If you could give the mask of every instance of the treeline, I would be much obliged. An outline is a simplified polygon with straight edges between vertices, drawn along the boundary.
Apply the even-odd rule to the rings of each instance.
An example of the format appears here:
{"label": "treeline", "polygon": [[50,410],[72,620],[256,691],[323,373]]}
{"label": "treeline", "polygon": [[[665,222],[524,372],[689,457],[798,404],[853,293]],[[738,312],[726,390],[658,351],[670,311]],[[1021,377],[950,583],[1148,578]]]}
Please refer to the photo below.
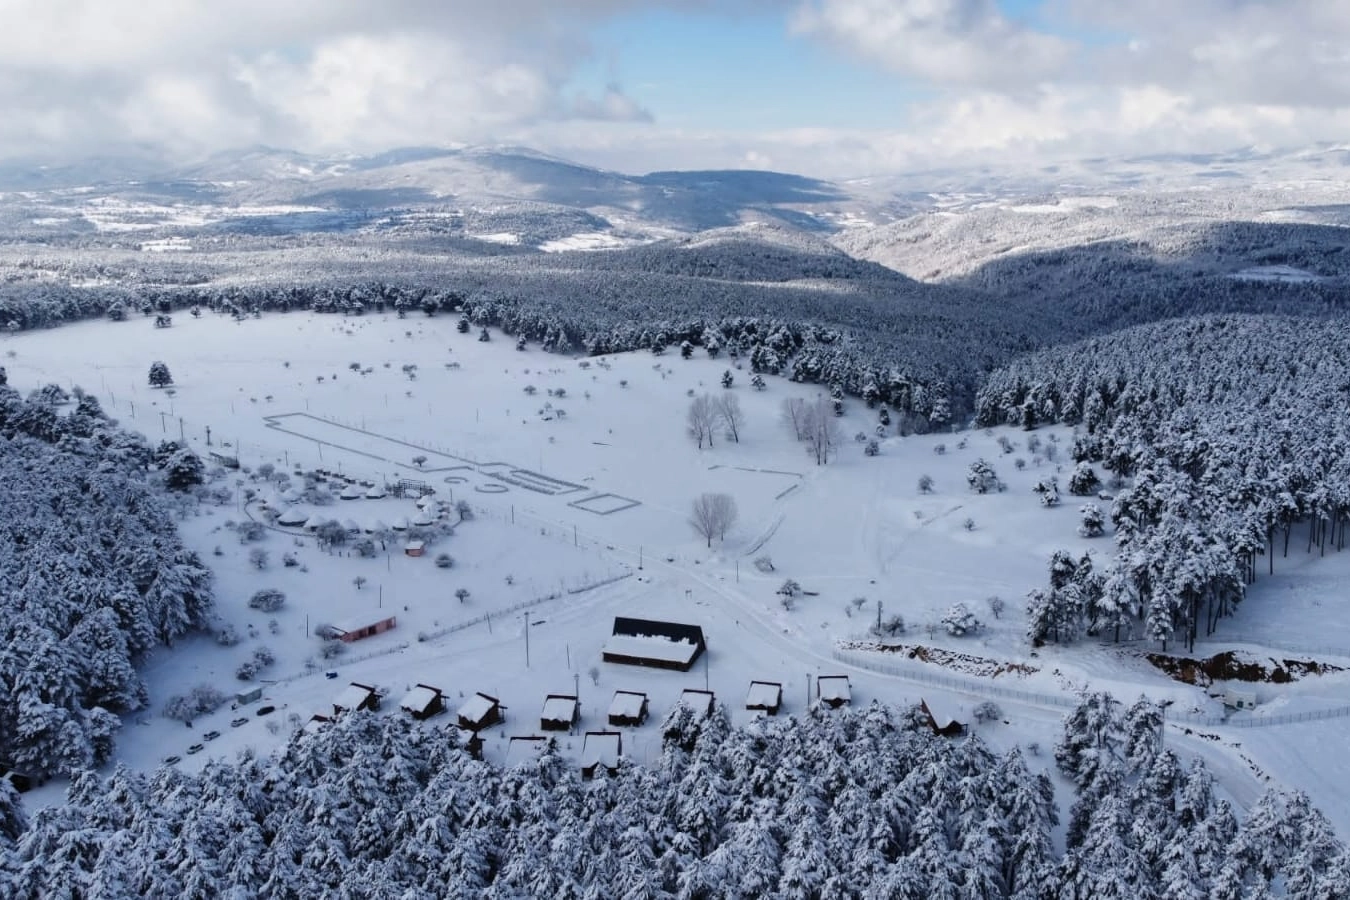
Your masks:
{"label": "treeline", "polygon": [[1095,462],[1128,484],[1115,494],[1111,512],[1119,552],[1106,570],[1087,579],[1059,560],[1051,576],[1050,594],[1033,599],[1039,615],[1055,627],[1033,626],[1033,639],[1071,639],[1075,634],[1130,631],[1164,643],[1177,638],[1190,642],[1235,609],[1262,567],[1273,573],[1277,554],[1287,555],[1295,525],[1307,526],[1306,553],[1344,548],[1350,513],[1350,422],[1344,414],[1350,391],[1350,334],[1339,320],[1234,315],[1177,320],[1146,326],[1033,355],[994,373],[978,397],[978,422],[987,424],[1060,422],[1076,426],[1074,460]]}
{"label": "treeline", "polygon": [[[0,368],[0,626],[0,762],[31,775],[75,772],[110,759],[120,714],[144,707],[147,692],[135,666],[150,650],[204,624],[212,605],[211,574],[194,552],[183,548],[159,478],[148,471],[161,460],[141,436],[122,430],[105,416],[96,398],[80,393],[71,399],[55,384],[25,399],[6,385]],[[177,463],[201,463],[194,459],[174,458]]]}
{"label": "treeline", "polygon": [[663,723],[659,759],[644,768],[621,759],[615,772],[586,782],[552,746],[537,760],[504,770],[475,760],[460,747],[457,729],[419,727],[403,717],[347,716],[315,735],[299,733],[276,758],[209,763],[199,775],[164,767],[148,776],[121,767],[107,780],[88,773],[75,779],[64,805],[42,810],[27,824],[12,799],[0,795],[0,891],[15,900],[61,896],[519,898],[649,897],[714,898],[1215,898],[1229,900],[1255,896],[1342,897],[1350,886],[1350,860],[1323,816],[1301,795],[1267,794],[1241,825],[1200,761],[1187,766],[1163,744],[1162,709],[1142,701],[1127,711],[1103,695],[1090,697],[1068,720],[1054,759],[1077,791],[1062,855],[1052,835],[1059,818],[1052,783],[1018,748],[1000,756],[978,739],[951,741],[934,737],[917,713],[879,706],[729,727],[724,708],[704,719],[679,709]]}

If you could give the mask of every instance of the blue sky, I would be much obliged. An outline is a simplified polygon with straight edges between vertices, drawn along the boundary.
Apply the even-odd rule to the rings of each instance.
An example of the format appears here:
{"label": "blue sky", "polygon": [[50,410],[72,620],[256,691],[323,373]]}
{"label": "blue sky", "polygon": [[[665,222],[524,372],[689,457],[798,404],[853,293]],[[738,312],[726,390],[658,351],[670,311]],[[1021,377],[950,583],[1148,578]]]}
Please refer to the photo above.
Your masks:
{"label": "blue sky", "polygon": [[[907,104],[930,93],[922,83],[877,70],[789,32],[788,16],[779,12],[724,17],[703,12],[683,13],[662,10],[638,12],[600,25],[591,36],[598,54],[576,74],[576,85],[590,91],[617,77],[624,88],[663,123],[673,127],[743,130],[809,127],[842,128],[904,127]],[[1030,0],[1015,0],[1024,7]]]}
{"label": "blue sky", "polygon": [[109,152],[150,152],[182,161],[257,143],[319,153],[361,153],[412,146],[513,143],[616,169],[764,167],[835,177],[982,164],[1014,166],[1102,155],[1185,153],[1343,141],[1350,135],[1350,4],[1343,0],[394,0],[2,0],[0,21],[0,158],[63,159]]}

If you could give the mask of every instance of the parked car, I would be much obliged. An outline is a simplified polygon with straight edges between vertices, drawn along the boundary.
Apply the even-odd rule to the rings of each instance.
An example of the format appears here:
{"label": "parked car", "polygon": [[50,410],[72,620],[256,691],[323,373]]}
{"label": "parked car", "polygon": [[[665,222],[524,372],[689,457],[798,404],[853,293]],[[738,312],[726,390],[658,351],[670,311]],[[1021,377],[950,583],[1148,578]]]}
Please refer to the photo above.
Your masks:
{"label": "parked car", "polygon": [[250,721],[245,717],[241,717],[235,719],[231,721],[231,726],[236,728],[246,724]]}
{"label": "parked car", "polygon": [[207,732],[203,736],[204,740],[209,741],[217,739],[220,735],[219,731],[212,730]]}
{"label": "parked car", "polygon": [[256,716],[265,716],[275,711],[275,706],[271,705],[265,705],[256,710]]}
{"label": "parked car", "polygon": [[181,761],[181,757],[176,755],[171,755],[164,758],[163,763],[167,765],[174,765]]}
{"label": "parked car", "polygon": [[204,749],[204,745],[200,743],[196,743],[189,746],[186,752],[189,754],[195,754],[200,752]]}

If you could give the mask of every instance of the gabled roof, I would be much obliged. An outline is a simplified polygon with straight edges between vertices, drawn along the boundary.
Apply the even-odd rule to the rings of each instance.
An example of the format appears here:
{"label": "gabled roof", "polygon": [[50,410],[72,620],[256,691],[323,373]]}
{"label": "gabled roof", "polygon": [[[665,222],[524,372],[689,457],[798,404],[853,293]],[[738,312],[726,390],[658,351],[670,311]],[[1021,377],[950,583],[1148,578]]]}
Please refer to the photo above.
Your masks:
{"label": "gabled roof", "polygon": [[509,739],[505,762],[507,768],[533,761],[543,754],[547,746],[548,738],[540,736],[513,736]]}
{"label": "gabled roof", "polygon": [[400,707],[409,711],[421,713],[426,711],[440,695],[439,691],[426,685],[418,684],[407,693],[400,703]]}
{"label": "gabled roof", "polygon": [[818,689],[819,697],[823,700],[845,701],[850,700],[851,696],[850,684],[847,676],[842,675],[818,676]]}
{"label": "gabled roof", "polygon": [[367,686],[351,682],[334,701],[334,706],[349,710],[356,710],[375,693],[374,689]]}
{"label": "gabled roof", "polygon": [[928,711],[936,728],[940,730],[944,730],[954,725],[964,724],[953,714],[954,710],[941,701],[935,703],[933,698],[925,696],[920,700]]}
{"label": "gabled roof", "polygon": [[549,695],[546,699],[541,714],[542,719],[554,721],[571,721],[576,711],[578,699],[571,695]]}
{"label": "gabled roof", "polygon": [[617,767],[621,752],[621,735],[616,732],[586,732],[584,739],[581,760],[582,767],[586,769],[599,765],[612,769]]}
{"label": "gabled roof", "polygon": [[746,704],[752,707],[769,707],[777,705],[781,702],[782,687],[780,683],[759,681],[752,681],[747,695]]}
{"label": "gabled roof", "polygon": [[648,700],[645,693],[625,691],[616,691],[609,710],[609,715],[636,718],[641,715],[643,705]]}
{"label": "gabled roof", "polygon": [[477,722],[483,719],[498,703],[496,699],[479,692],[468,697],[458,710],[458,716],[473,722]]}

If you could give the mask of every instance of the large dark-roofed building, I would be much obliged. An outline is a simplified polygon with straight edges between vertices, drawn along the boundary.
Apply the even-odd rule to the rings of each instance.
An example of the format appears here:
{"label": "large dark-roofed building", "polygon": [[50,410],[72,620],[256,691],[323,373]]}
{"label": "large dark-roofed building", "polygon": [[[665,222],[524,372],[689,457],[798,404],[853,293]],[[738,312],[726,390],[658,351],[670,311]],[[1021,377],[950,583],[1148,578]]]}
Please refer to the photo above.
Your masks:
{"label": "large dark-roofed building", "polygon": [[706,642],[701,626],[623,617],[615,617],[611,638],[605,644],[602,657],[604,661],[617,663],[687,671],[706,650]]}

